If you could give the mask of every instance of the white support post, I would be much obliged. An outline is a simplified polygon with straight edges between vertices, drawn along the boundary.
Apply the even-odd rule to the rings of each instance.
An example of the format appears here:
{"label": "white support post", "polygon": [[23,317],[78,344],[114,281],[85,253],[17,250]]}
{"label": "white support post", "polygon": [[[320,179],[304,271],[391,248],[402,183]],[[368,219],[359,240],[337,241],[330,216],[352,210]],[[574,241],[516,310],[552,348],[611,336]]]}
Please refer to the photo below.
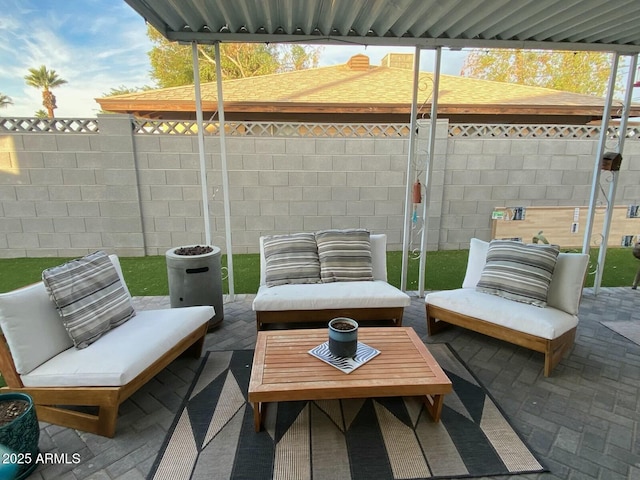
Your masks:
{"label": "white support post", "polygon": [[191,42],[192,48],[192,56],[194,79],[196,110],[197,133],[200,170],[200,179],[202,194],[202,202],[205,238],[206,245],[211,245],[211,231],[209,211],[208,192],[206,173],[206,167],[204,145],[204,131],[200,83],[199,72],[199,66],[197,42]]}
{"label": "white support post", "polygon": [[412,179],[417,140],[417,100],[419,81],[420,53],[420,47],[416,45],[414,57],[414,67],[413,89],[411,111],[410,127],[409,148],[407,161],[406,178],[406,186],[403,237],[403,246],[401,272],[401,290],[406,292],[407,286],[407,278],[409,255],[409,247],[411,234],[412,188]]}
{"label": "white support post", "polygon": [[[602,231],[603,241],[598,254],[598,266],[594,280],[594,294],[598,294],[601,285],[604,267],[606,259],[607,244],[607,240],[609,236],[618,181],[619,181],[619,171],[612,171],[613,179],[610,184],[607,207]],[[637,55],[632,55],[629,75],[627,81],[623,111],[620,121],[618,135],[618,140],[617,153],[622,154],[625,140],[630,108],[632,97],[635,71],[637,67]]]}
{"label": "white support post", "polygon": [[230,205],[229,186],[226,147],[225,120],[222,80],[220,46],[218,41],[214,45],[215,51],[217,94],[217,105],[219,121],[219,132],[222,176],[223,188],[223,195],[225,230],[227,257],[227,266],[229,293],[230,302],[235,300],[234,277],[233,265],[231,224]]}
{"label": "white support post", "polygon": [[438,94],[440,77],[441,61],[441,56],[442,50],[440,46],[435,49],[433,88],[431,111],[431,117],[429,143],[429,148],[427,155],[425,172],[425,192],[423,208],[423,227],[421,239],[421,251],[419,271],[419,295],[423,298],[425,291],[425,277],[429,224],[429,214],[431,190],[433,166],[434,160],[437,123]]}
{"label": "white support post", "polygon": [[[599,141],[594,164],[594,168],[592,178],[592,185],[589,204],[589,208],[583,241],[582,253],[588,254],[590,250],[590,244],[593,228],[595,212],[600,186],[601,160],[605,149],[609,120],[611,113],[611,108],[615,87],[615,82],[619,59],[619,54],[615,52],[607,89],[607,94],[603,111]],[[603,239],[604,244],[607,239]]]}

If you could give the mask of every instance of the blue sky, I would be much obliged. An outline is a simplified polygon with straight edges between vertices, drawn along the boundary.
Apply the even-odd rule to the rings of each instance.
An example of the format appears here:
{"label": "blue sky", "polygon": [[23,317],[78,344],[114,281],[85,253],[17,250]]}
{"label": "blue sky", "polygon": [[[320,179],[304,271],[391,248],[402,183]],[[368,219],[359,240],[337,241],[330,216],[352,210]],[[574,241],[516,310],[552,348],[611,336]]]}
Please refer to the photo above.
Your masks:
{"label": "blue sky", "polygon": [[[147,53],[152,47],[147,35],[144,20],[122,0],[0,0],[0,93],[10,96],[14,103],[0,112],[3,117],[32,117],[37,110],[42,109],[41,92],[25,83],[24,76],[28,74],[28,69],[42,65],[54,70],[68,83],[54,90],[57,100],[56,117],[95,117],[100,107],[93,99],[123,85],[128,87],[155,86],[148,73],[151,69]],[[369,56],[373,65],[378,65],[387,52],[414,52],[413,48],[348,46],[324,46],[321,52],[320,66],[344,63],[354,54],[363,53]],[[442,73],[458,75],[465,56],[464,52],[443,51]],[[421,66],[422,70],[433,70],[433,52],[423,51]]]}

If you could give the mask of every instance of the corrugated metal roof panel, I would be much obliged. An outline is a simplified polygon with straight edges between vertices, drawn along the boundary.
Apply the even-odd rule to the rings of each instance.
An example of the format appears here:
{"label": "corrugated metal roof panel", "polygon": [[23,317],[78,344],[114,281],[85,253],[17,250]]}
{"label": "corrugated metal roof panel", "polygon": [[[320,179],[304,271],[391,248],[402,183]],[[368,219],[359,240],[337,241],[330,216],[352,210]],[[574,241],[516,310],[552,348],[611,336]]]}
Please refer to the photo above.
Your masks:
{"label": "corrugated metal roof panel", "polygon": [[393,0],[124,0],[169,40],[209,42],[217,41],[240,42],[293,41],[373,44],[384,45],[417,45],[425,47],[445,46],[454,47],[546,48],[580,50],[611,50],[631,53],[640,51],[640,1],[635,0]]}

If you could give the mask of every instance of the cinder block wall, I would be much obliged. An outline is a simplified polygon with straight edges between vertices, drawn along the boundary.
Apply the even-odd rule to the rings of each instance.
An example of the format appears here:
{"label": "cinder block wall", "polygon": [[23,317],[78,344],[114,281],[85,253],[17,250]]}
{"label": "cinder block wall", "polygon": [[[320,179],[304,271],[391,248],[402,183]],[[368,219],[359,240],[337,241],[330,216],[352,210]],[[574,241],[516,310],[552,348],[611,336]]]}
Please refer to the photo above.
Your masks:
{"label": "cinder block wall", "polygon": [[[401,249],[402,227],[408,139],[402,138],[276,138],[228,137],[226,141],[232,235],[235,253],[257,252],[259,236],[267,234],[359,227],[387,234],[390,248]],[[170,246],[204,242],[199,162],[196,137],[184,137],[177,139],[167,136],[136,135],[134,142],[140,170],[139,177],[142,215],[144,223],[144,237],[148,254],[163,254]],[[213,243],[225,247],[225,229],[220,150],[218,137],[206,137],[205,142],[208,194]]]}
{"label": "cinder block wall", "polygon": [[144,255],[141,214],[138,195],[137,176],[129,116],[102,116],[100,123],[100,134],[46,133],[0,134],[0,257],[13,257],[80,256],[99,249],[130,256]]}
{"label": "cinder block wall", "polygon": [[[571,139],[553,139],[449,138],[445,166],[442,205],[442,221],[439,232],[439,249],[467,248],[471,236],[487,240],[491,238],[491,213],[495,206],[588,206],[591,194],[595,157],[598,145],[598,140]],[[625,142],[622,165],[614,204],[640,204],[640,142],[634,138]],[[612,177],[610,172],[601,172],[601,185],[607,194]],[[600,192],[599,200],[604,202],[605,196]]]}
{"label": "cinder block wall", "polygon": [[[0,133],[0,257],[47,256],[79,256],[100,248],[123,256],[162,255],[171,247],[205,242],[197,137],[190,135],[132,133],[132,118],[125,115],[98,115],[99,133]],[[259,235],[337,228],[363,227],[389,236],[389,250],[401,250],[409,141],[406,137],[328,138],[245,136],[227,136],[232,239],[235,253],[257,252]],[[428,249],[467,249],[471,237],[490,239],[490,212],[497,206],[563,205],[588,206],[597,139],[551,138],[532,139],[449,135],[447,121],[439,121],[436,132],[428,224]],[[205,136],[205,160],[213,243],[225,249],[225,230],[219,137]],[[640,142],[634,137],[626,141],[615,204],[640,203]],[[429,127],[420,124],[416,159],[410,170],[410,184],[417,178],[425,185]],[[420,246],[421,208],[417,223],[412,223],[411,248]]]}

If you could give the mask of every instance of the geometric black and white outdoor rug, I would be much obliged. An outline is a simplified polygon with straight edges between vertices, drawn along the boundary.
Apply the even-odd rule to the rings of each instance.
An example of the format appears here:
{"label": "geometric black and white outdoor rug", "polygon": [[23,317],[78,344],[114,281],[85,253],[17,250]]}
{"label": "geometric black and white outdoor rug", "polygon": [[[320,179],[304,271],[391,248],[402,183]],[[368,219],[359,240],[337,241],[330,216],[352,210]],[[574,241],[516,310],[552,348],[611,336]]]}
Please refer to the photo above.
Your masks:
{"label": "geometric black and white outdoor rug", "polygon": [[440,422],[434,423],[420,398],[403,397],[270,403],[266,411],[263,431],[255,433],[252,406],[246,402],[253,350],[208,352],[148,477],[153,480],[208,479],[333,479],[407,479],[462,478],[546,471],[511,426],[496,404],[447,344],[429,344],[429,349],[453,383],[453,392],[446,395]]}
{"label": "geometric black and white outdoor rug", "polygon": [[601,321],[600,323],[610,329],[629,340],[638,345],[640,345],[640,321],[636,320],[631,320],[629,321]]}

